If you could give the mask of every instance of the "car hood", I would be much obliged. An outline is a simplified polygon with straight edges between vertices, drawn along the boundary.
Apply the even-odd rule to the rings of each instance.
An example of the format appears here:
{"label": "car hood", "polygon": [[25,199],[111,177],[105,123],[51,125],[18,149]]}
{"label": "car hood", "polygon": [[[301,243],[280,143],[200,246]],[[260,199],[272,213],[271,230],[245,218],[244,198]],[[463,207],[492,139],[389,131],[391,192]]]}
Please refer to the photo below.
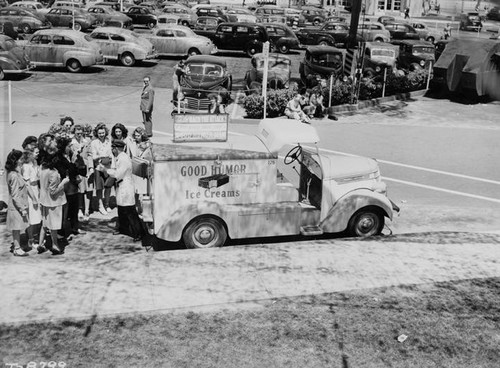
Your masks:
{"label": "car hood", "polygon": [[338,181],[344,179],[355,177],[378,172],[378,163],[373,159],[364,157],[352,156],[345,156],[333,154],[325,154],[320,154],[323,170],[324,180],[334,180]]}
{"label": "car hood", "polygon": [[371,59],[374,63],[392,66],[394,66],[396,60],[395,57],[383,56],[372,56]]}
{"label": "car hood", "polygon": [[[268,81],[271,80],[280,80],[284,82],[288,81],[289,80],[290,72],[291,71],[280,68],[276,68],[274,69],[269,69],[268,72]],[[257,71],[257,75],[258,79],[262,80],[263,79],[264,69],[258,69]]]}

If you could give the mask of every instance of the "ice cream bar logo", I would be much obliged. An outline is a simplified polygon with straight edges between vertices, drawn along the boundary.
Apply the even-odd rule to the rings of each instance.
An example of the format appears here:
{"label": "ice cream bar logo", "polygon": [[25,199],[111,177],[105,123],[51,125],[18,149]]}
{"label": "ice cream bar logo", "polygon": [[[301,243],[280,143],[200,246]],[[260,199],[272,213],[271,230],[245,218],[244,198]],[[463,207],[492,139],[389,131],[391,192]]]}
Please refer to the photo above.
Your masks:
{"label": "ice cream bar logo", "polygon": [[198,182],[198,186],[206,189],[217,188],[222,186],[228,183],[229,181],[229,176],[226,174],[217,174],[215,175],[209,176],[207,177],[199,178]]}

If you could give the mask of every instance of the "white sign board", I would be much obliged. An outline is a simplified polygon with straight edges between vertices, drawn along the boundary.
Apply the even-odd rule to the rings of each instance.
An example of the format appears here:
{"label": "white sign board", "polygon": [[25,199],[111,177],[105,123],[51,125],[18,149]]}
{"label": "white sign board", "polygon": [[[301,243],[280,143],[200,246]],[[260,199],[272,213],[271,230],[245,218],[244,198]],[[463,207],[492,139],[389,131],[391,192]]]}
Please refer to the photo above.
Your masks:
{"label": "white sign board", "polygon": [[227,141],[228,135],[228,126],[229,114],[174,114],[173,139],[174,142],[200,142]]}

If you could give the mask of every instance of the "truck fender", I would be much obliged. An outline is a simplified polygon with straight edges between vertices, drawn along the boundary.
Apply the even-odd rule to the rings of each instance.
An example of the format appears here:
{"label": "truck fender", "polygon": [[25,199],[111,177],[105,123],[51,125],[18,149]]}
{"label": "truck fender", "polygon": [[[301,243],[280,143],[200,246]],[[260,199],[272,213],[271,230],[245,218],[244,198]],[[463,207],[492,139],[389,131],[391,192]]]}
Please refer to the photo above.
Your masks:
{"label": "truck fender", "polygon": [[205,202],[198,204],[191,204],[180,208],[171,215],[157,230],[155,229],[156,236],[161,239],[168,241],[179,241],[181,238],[184,230],[188,223],[195,218],[201,216],[210,216],[220,218],[226,227],[226,225],[223,219],[224,208],[221,204],[213,202]]}
{"label": "truck fender", "polygon": [[384,195],[368,189],[356,189],[346,194],[337,201],[332,207],[325,218],[321,222],[320,226],[326,233],[336,233],[344,231],[348,228],[349,221],[354,214],[361,209],[367,207],[375,207],[379,208],[384,216],[392,220],[393,216],[393,206],[390,200]]}

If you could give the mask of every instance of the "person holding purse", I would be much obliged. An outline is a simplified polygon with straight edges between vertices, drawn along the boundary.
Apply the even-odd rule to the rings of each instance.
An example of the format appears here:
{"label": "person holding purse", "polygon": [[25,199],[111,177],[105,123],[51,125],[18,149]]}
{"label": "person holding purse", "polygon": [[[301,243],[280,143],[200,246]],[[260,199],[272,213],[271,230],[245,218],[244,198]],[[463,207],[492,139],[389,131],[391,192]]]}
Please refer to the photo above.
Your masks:
{"label": "person holding purse", "polygon": [[115,180],[112,178],[104,171],[96,170],[100,163],[107,168],[111,168],[113,157],[111,146],[111,141],[109,137],[109,131],[107,127],[104,123],[99,123],[94,129],[94,135],[95,139],[90,143],[94,169],[94,175],[96,194],[99,206],[99,212],[103,215],[108,214],[111,210],[109,205],[111,190]]}

